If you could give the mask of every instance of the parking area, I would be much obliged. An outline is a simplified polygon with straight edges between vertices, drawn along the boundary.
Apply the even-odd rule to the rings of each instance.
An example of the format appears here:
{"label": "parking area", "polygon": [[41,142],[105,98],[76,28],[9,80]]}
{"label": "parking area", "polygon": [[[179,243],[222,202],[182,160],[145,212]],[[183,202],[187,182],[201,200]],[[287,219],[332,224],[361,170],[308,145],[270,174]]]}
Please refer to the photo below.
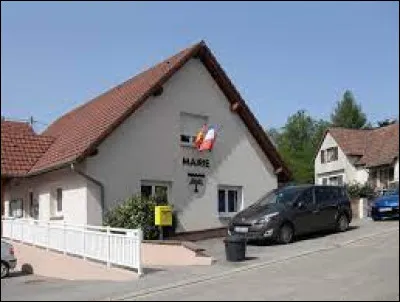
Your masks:
{"label": "parking area", "polygon": [[[310,258],[318,254],[318,250],[329,250],[367,237],[380,238],[386,233],[390,232],[398,237],[399,220],[374,222],[368,219],[355,221],[348,232],[335,234],[320,234],[303,238],[289,245],[269,245],[265,246],[250,244],[246,247],[248,260],[241,262],[226,262],[224,244],[222,238],[202,241],[195,243],[205,248],[207,253],[217,260],[212,266],[172,267],[158,267],[147,268],[143,277],[138,279],[117,281],[103,280],[94,281],[90,280],[66,280],[45,277],[37,275],[25,276],[17,272],[10,278],[1,280],[1,300],[92,300],[109,299],[123,296],[133,292],[135,293],[155,291],[173,286],[179,286],[187,282],[195,282],[192,280],[201,280],[228,273],[233,270],[253,267],[264,266],[272,261],[278,264],[308,253]],[[76,274],[80,275],[80,269],[76,268]]]}
{"label": "parking area", "polygon": [[206,253],[211,256],[216,260],[216,265],[235,266],[241,265],[245,263],[251,262],[271,260],[277,258],[293,255],[300,252],[304,252],[318,248],[326,248],[331,246],[343,244],[348,241],[361,236],[367,236],[375,233],[379,233],[391,228],[398,228],[399,220],[391,220],[374,222],[369,218],[356,220],[351,223],[348,231],[343,233],[326,232],[322,233],[318,233],[298,238],[292,243],[287,245],[280,245],[272,243],[248,242],[246,249],[246,255],[247,261],[240,263],[230,263],[226,261],[225,248],[222,238],[217,238],[195,242],[196,244],[205,249]]}

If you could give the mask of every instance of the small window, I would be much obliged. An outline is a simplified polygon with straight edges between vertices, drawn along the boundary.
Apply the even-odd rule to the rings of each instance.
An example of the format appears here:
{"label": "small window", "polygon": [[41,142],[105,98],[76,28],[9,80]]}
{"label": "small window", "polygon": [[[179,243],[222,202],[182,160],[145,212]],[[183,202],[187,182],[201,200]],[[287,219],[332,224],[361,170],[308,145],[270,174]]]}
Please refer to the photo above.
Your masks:
{"label": "small window", "polygon": [[36,199],[33,192],[29,192],[29,214],[31,218],[38,219],[39,215],[39,204],[36,196]]}
{"label": "small window", "polygon": [[29,192],[29,215],[31,218],[35,218],[36,217],[35,212],[35,205],[33,192]]}
{"label": "small window", "polygon": [[343,185],[343,175],[336,175],[338,176],[333,176],[329,178],[329,185],[338,186],[339,186]]}
{"label": "small window", "polygon": [[145,198],[148,198],[153,197],[158,205],[164,205],[168,204],[168,195],[169,197],[168,190],[168,185],[163,183],[146,181],[142,181],[141,186],[141,196]]}
{"label": "small window", "polygon": [[141,194],[142,198],[144,198],[149,199],[152,195],[152,186],[146,185],[142,185],[141,188]]}
{"label": "small window", "polygon": [[235,190],[228,190],[228,212],[237,212],[238,208],[238,204],[237,191]]}
{"label": "small window", "polygon": [[389,181],[393,181],[394,179],[394,167],[390,167],[389,170]]}
{"label": "small window", "polygon": [[23,203],[22,199],[14,199],[10,201],[9,206],[9,216],[15,218],[22,218],[23,216]]}
{"label": "small window", "polygon": [[338,147],[331,147],[333,148],[328,148],[326,151],[326,162],[330,162],[338,160]]}
{"label": "small window", "polygon": [[62,213],[63,209],[62,198],[63,200],[63,193],[61,188],[57,188],[56,193],[56,212],[58,213]]}
{"label": "small window", "polygon": [[157,204],[161,205],[164,204],[168,204],[168,187],[159,185],[158,187],[157,184],[154,188],[154,193],[155,199]]}
{"label": "small window", "polygon": [[325,162],[325,150],[321,150],[321,163],[324,164]]}
{"label": "small window", "polygon": [[322,180],[322,184],[325,185],[327,185],[328,181],[328,180],[325,176]]}
{"label": "small window", "polygon": [[187,113],[181,113],[180,116],[180,141],[182,145],[187,146],[194,146],[194,144],[198,131],[208,122],[208,118],[204,116],[191,114]]}
{"label": "small window", "polygon": [[225,197],[225,190],[220,189],[218,192],[218,211],[221,213],[226,212]]}
{"label": "small window", "polygon": [[343,181],[343,175],[339,175],[338,178],[338,185],[341,186],[344,184]]}
{"label": "small window", "polygon": [[234,187],[220,187],[218,190],[218,212],[221,214],[237,213],[240,209],[241,189],[242,188]]}

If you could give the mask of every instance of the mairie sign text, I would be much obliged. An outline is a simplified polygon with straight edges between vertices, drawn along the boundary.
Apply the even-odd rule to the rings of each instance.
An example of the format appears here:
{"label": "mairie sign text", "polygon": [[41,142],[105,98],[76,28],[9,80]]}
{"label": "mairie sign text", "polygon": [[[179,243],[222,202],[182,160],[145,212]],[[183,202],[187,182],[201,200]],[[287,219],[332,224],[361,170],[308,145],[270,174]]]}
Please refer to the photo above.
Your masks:
{"label": "mairie sign text", "polygon": [[189,158],[183,157],[183,162],[182,160],[183,165],[191,166],[202,167],[209,168],[210,166],[210,164],[209,159],[201,159]]}

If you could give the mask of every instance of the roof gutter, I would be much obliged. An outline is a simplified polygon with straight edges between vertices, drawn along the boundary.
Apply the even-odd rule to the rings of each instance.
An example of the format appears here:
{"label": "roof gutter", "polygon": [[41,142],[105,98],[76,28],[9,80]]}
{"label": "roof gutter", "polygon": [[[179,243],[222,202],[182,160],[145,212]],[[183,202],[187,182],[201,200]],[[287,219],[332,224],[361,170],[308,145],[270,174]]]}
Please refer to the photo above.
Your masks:
{"label": "roof gutter", "polygon": [[97,185],[100,189],[100,195],[101,211],[102,219],[104,219],[105,207],[105,195],[104,191],[105,191],[103,183],[97,180],[81,171],[76,169],[75,164],[76,163],[71,163],[70,165],[71,171],[72,171],[80,175],[86,179]]}

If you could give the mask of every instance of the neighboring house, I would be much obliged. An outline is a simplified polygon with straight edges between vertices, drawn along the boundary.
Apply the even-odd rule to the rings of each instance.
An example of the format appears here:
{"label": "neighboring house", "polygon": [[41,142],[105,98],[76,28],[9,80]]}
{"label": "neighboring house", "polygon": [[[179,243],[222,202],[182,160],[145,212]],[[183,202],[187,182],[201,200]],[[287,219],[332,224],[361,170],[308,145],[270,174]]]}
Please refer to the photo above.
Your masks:
{"label": "neighboring house", "polygon": [[358,183],[363,184],[367,183],[377,189],[387,188],[391,183],[399,181],[399,123],[395,123],[384,127],[372,129],[358,129],[330,128],[326,131],[315,159],[315,183],[320,184],[329,184]]}
{"label": "neighboring house", "polygon": [[[105,213],[133,194],[154,195],[172,204],[178,218],[178,232],[194,231],[219,228],[226,225],[226,218],[255,201],[268,191],[291,178],[290,173],[277,151],[205,43],[202,42],[184,50],[59,118],[40,135],[27,134],[4,146],[6,158],[3,166],[3,123],[2,128],[2,178],[8,179],[5,185],[5,216],[36,217],[43,220],[58,219],[77,224],[100,224]],[[212,152],[199,152],[190,141],[204,123],[217,125],[217,139]],[[22,149],[15,154],[16,147]]]}

